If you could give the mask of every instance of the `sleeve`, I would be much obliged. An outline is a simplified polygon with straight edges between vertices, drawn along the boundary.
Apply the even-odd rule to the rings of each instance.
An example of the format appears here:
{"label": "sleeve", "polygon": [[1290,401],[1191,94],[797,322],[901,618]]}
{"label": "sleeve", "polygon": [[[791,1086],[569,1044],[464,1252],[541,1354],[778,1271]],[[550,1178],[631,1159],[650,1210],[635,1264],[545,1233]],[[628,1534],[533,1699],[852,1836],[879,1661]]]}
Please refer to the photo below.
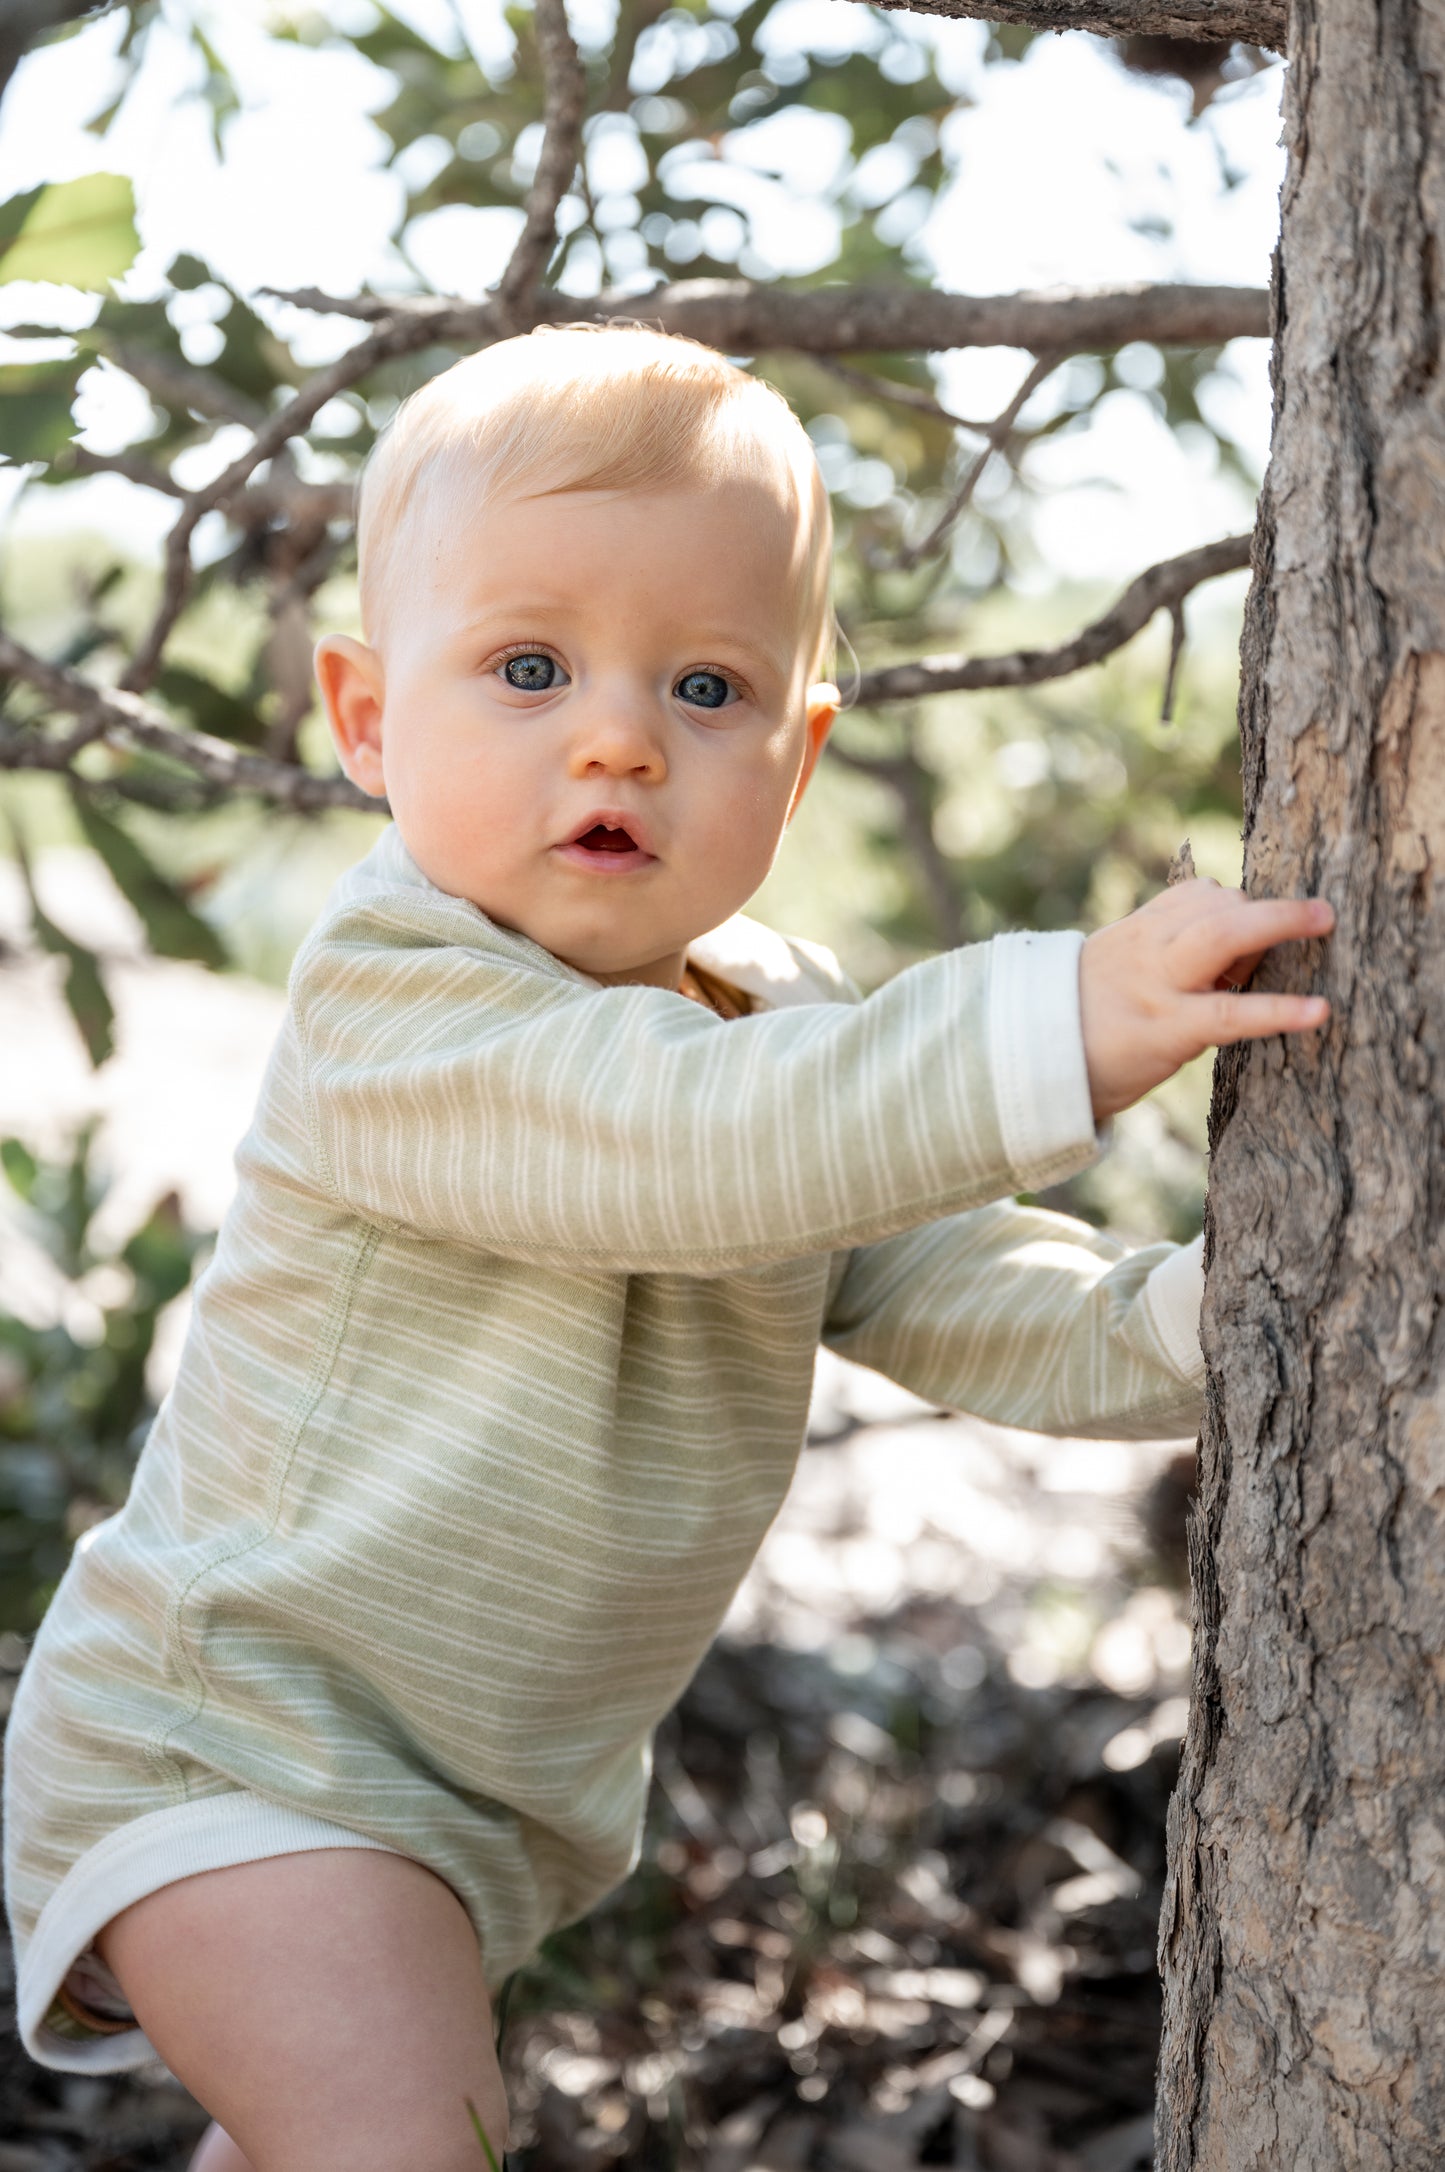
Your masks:
{"label": "sleeve", "polygon": [[1058,1435],[1148,1439],[1195,1432],[1202,1412],[1204,1364],[1199,1339],[1203,1240],[1129,1251],[1116,1240],[1068,1217],[1005,1203],[983,1207],[854,1251],[846,1262],[829,1307],[823,1339],[837,1353],[873,1368],[928,1400],[1001,1423]]}
{"label": "sleeve", "polygon": [[310,1139],[323,1186],[353,1212],[388,1225],[541,1265],[710,1274],[854,1246],[1085,1166],[1098,1156],[1078,1016],[1078,936],[1005,937],[912,966],[864,1002],[817,1002],[725,1022],[666,989],[600,985],[557,967],[525,944],[494,954],[454,943],[424,943],[371,908],[342,915],[299,958],[291,983]]}

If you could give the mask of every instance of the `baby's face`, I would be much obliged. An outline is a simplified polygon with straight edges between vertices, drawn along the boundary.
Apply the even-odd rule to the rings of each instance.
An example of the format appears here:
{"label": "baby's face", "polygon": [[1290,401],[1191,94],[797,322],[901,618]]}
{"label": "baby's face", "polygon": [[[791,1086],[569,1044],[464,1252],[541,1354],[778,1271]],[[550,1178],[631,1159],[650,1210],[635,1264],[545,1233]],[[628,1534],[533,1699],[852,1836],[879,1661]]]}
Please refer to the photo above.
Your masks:
{"label": "baby's face", "polygon": [[687,943],[739,909],[767,876],[788,817],[822,747],[837,698],[833,688],[809,687],[793,528],[758,487],[734,484],[712,490],[565,493],[468,507],[459,489],[456,522],[422,529],[414,590],[396,601],[380,652],[340,639],[322,643],[317,666],[344,767],[365,790],[386,792],[406,846],[429,879],[593,977],[676,985]]}

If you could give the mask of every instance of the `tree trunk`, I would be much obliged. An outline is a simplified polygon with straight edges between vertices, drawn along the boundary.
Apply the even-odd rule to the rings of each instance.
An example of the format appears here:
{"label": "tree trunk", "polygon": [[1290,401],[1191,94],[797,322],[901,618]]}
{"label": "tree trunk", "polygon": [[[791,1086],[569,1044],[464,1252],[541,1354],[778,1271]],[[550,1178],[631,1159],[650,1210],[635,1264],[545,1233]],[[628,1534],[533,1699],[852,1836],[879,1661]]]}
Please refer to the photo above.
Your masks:
{"label": "tree trunk", "polygon": [[1339,917],[1330,945],[1272,968],[1278,985],[1322,988],[1335,1005],[1327,1035],[1229,1050],[1216,1069],[1204,1337],[1210,1372],[1195,1533],[1196,1691],[1170,1828],[1170,1881],[1160,1933],[1166,2009],[1159,2114],[1159,2172],[1434,2167],[1445,2161],[1445,1120],[1445,414],[1440,313],[1445,303],[1445,12],[1440,0],[1296,0],[1286,110],[1289,157],[1276,285],[1276,416],[1243,648],[1246,886],[1252,894],[1328,894]]}

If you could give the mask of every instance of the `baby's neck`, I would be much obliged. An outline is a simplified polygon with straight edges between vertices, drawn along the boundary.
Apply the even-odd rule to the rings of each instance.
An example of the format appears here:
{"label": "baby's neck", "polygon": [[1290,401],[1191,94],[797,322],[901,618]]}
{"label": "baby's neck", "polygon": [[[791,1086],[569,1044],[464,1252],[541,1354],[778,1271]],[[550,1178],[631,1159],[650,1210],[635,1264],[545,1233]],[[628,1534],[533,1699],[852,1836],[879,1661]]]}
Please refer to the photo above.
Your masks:
{"label": "baby's neck", "polygon": [[686,962],[686,950],[670,952],[655,960],[617,971],[590,970],[590,977],[605,985],[641,985],[662,987],[671,990],[678,988]]}

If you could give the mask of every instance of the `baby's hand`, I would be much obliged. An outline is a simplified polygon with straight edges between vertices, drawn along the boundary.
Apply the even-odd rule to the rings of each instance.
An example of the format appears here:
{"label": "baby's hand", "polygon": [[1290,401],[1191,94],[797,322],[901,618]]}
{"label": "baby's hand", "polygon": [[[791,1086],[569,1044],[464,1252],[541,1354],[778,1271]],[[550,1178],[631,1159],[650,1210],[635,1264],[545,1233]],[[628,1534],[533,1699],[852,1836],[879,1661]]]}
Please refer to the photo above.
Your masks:
{"label": "baby's hand", "polygon": [[1128,1106],[1210,1045],[1319,1027],[1330,1014],[1325,998],[1234,992],[1234,986],[1247,981],[1267,949],[1281,942],[1321,937],[1334,927],[1334,911],[1324,899],[1254,900],[1205,878],[1168,888],[1129,916],[1094,933],[1084,943],[1080,972],[1082,1029],[1095,1118],[1101,1122]]}

